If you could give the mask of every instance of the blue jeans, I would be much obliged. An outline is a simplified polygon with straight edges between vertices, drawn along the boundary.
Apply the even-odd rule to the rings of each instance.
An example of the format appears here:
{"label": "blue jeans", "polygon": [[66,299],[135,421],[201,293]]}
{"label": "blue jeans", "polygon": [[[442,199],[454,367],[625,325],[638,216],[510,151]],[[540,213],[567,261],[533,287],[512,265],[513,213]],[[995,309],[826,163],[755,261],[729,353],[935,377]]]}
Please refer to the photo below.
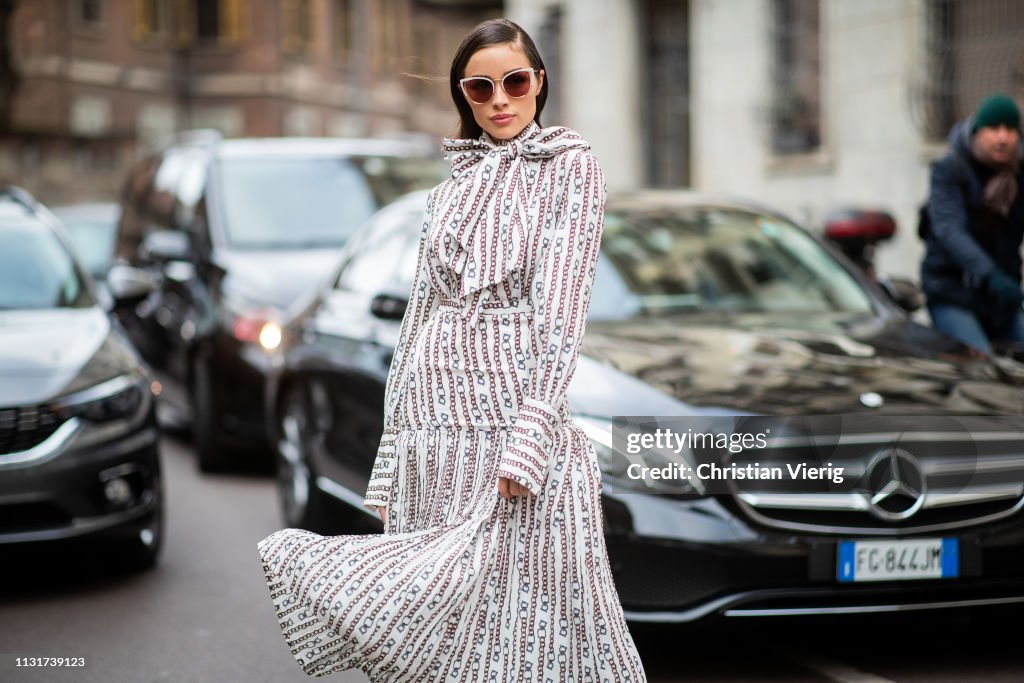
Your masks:
{"label": "blue jeans", "polygon": [[928,309],[935,328],[949,336],[962,342],[978,350],[991,355],[993,351],[991,341],[1024,343],[1024,322],[1019,312],[997,324],[990,320],[982,320],[969,308],[948,304],[929,304]]}

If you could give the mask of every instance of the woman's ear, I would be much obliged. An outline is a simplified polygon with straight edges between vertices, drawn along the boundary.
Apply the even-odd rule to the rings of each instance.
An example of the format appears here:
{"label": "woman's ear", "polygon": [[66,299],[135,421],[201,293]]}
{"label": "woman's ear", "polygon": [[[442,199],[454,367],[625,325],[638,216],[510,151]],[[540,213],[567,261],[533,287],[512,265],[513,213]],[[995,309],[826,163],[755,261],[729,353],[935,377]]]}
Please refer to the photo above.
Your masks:
{"label": "woman's ear", "polygon": [[544,69],[537,71],[537,94],[539,95],[543,85],[545,73]]}

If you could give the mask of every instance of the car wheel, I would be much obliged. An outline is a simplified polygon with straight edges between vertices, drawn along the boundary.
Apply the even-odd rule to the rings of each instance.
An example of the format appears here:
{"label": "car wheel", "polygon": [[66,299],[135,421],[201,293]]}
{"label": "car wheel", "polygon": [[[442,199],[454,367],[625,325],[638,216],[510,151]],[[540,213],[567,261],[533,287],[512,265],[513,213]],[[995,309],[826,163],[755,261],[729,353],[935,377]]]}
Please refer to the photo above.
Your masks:
{"label": "car wheel", "polygon": [[318,533],[329,533],[331,521],[329,498],[316,486],[316,472],[310,456],[310,444],[313,428],[307,394],[300,385],[294,385],[286,391],[278,412],[278,437],[276,447],[276,479],[283,519],[287,526],[306,529]]}
{"label": "car wheel", "polygon": [[193,409],[192,430],[192,439],[199,469],[203,472],[216,472],[225,469],[229,462],[228,452],[223,445],[218,424],[218,416],[213,394],[213,384],[207,362],[201,358],[197,358],[193,366],[193,379],[191,389],[191,401]]}

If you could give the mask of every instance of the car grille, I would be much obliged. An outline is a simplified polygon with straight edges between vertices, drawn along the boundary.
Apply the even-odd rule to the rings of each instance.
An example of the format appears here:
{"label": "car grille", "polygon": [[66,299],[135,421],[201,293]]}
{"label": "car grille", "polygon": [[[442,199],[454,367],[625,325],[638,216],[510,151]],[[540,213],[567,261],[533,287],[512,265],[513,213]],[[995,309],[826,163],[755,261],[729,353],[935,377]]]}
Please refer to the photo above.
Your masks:
{"label": "car grille", "polygon": [[[731,493],[739,508],[753,521],[769,527],[814,533],[861,535],[893,535],[934,532],[984,524],[1016,514],[1024,505],[1024,436],[1020,431],[994,430],[975,433],[923,430],[896,434],[861,434],[850,437],[794,437],[769,443],[769,448],[741,453],[736,458],[736,463],[783,467],[798,463],[844,467],[843,483],[797,478],[736,480],[729,482]],[[894,478],[893,467],[900,472]]]}
{"label": "car grille", "polygon": [[16,453],[30,449],[46,440],[61,426],[62,420],[54,413],[45,406],[33,406],[14,408],[0,408],[0,454]]}

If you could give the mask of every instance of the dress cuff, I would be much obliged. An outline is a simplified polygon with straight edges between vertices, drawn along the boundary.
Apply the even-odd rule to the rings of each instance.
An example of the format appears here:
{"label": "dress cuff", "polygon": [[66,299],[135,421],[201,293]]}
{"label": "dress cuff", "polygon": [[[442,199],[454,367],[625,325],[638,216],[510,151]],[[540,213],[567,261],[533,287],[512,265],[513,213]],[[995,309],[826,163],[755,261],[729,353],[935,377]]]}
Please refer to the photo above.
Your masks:
{"label": "dress cuff", "polygon": [[551,406],[543,401],[527,398],[523,402],[510,435],[507,449],[500,461],[499,474],[520,483],[536,496],[541,492],[546,478],[555,433],[559,426],[560,418]]}
{"label": "dress cuff", "polygon": [[390,500],[397,461],[395,444],[398,430],[392,429],[386,429],[383,434],[370,477],[363,505],[376,513],[375,506],[387,506]]}

